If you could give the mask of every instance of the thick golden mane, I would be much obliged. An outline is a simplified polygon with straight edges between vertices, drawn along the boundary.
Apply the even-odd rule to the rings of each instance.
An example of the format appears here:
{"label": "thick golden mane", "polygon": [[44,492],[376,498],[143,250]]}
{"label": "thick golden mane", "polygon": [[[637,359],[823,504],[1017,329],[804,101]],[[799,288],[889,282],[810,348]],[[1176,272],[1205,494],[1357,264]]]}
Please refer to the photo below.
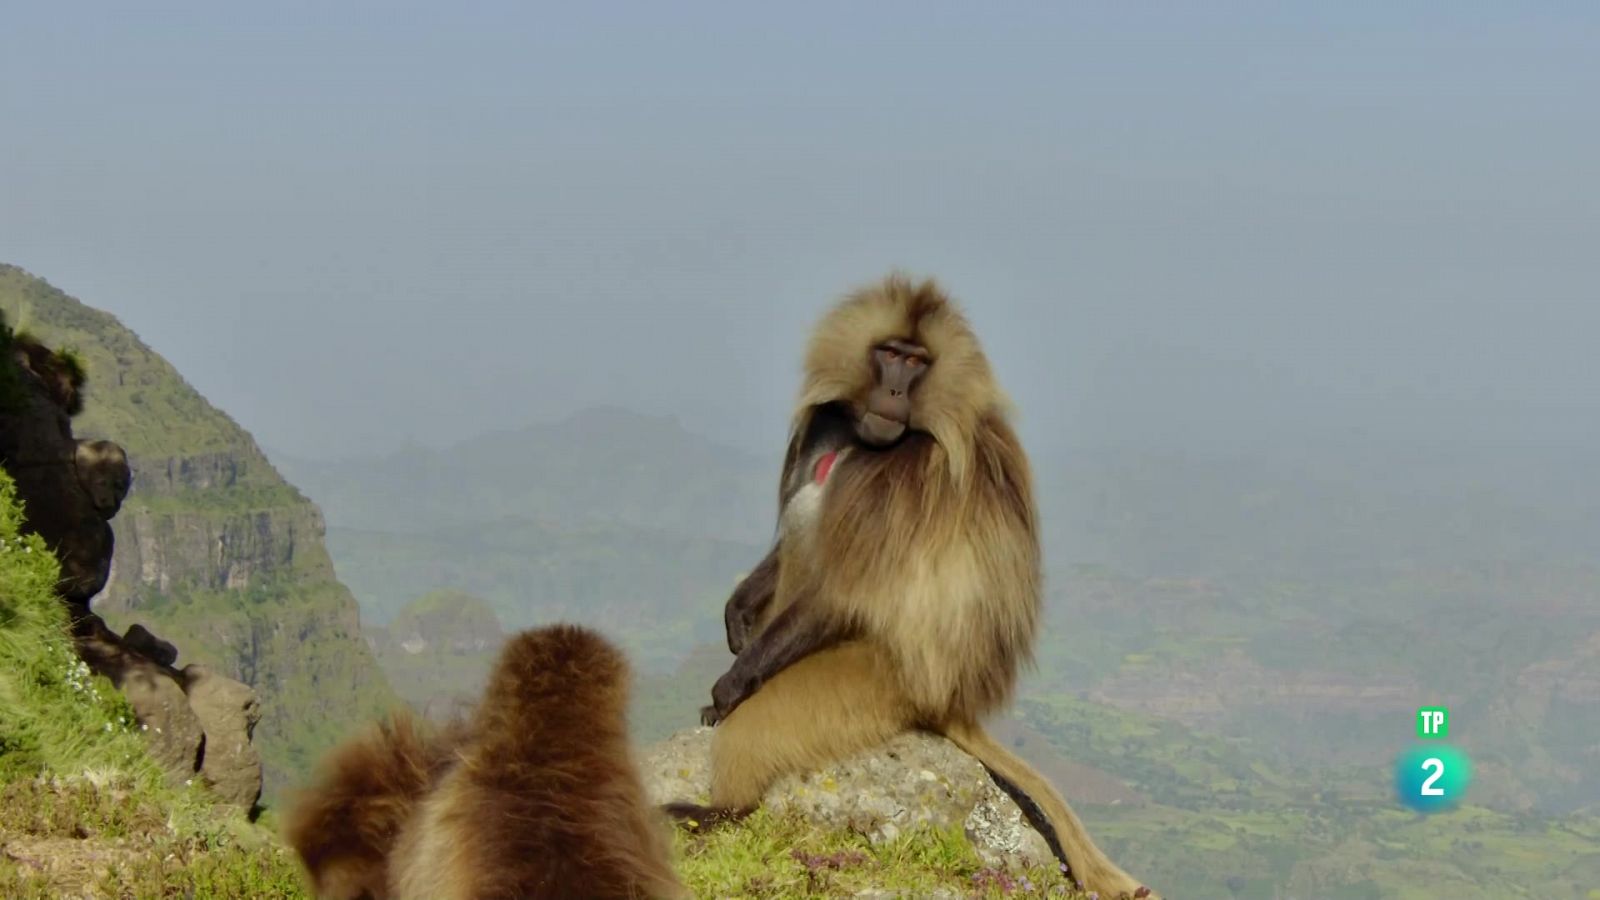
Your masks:
{"label": "thick golden mane", "polygon": [[970,434],[971,423],[1010,416],[1011,403],[999,386],[977,338],[958,306],[930,279],[917,281],[897,272],[877,283],[851,293],[827,312],[815,327],[805,355],[803,384],[794,423],[797,433],[804,429],[816,407],[835,402],[858,404],[874,380],[869,358],[872,347],[893,337],[920,344],[930,352],[932,363],[920,387],[908,426],[931,436],[942,446],[952,475],[959,483],[965,480],[973,463],[974,435]]}

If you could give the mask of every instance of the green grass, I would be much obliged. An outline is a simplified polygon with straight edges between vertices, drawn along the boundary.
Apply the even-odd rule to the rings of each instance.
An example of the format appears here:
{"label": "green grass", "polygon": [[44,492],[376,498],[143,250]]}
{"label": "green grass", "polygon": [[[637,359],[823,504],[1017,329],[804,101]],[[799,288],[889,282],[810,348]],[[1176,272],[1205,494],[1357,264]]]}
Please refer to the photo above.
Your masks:
{"label": "green grass", "polygon": [[141,765],[142,745],[132,731],[132,713],[125,700],[105,679],[90,674],[71,647],[65,609],[53,594],[59,567],[39,537],[18,535],[22,518],[10,477],[0,473],[0,777],[12,778],[44,772],[48,763],[76,771]]}
{"label": "green grass", "polygon": [[267,828],[249,823],[240,812],[217,804],[207,789],[193,784],[172,785],[145,749],[126,700],[105,679],[91,674],[72,649],[65,606],[52,594],[59,567],[38,537],[18,535],[23,518],[10,477],[0,470],[0,847],[0,896],[23,898],[93,894],[117,897],[303,897],[296,863],[280,850]]}
{"label": "green grass", "polygon": [[735,826],[720,828],[704,835],[678,834],[679,872],[697,897],[816,898],[852,897],[866,891],[888,891],[904,897],[952,896],[985,898],[1009,896],[1081,897],[1054,866],[1010,873],[989,868],[980,861],[959,827],[944,830],[916,829],[877,847],[857,833],[821,829],[794,815],[779,815],[761,809]]}

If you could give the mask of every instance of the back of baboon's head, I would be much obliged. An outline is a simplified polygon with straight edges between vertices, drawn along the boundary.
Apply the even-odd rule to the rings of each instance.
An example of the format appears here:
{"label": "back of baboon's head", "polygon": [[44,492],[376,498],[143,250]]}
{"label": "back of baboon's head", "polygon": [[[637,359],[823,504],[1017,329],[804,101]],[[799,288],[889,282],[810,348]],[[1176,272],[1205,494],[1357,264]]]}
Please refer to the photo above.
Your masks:
{"label": "back of baboon's head", "polygon": [[595,631],[580,626],[560,624],[522,631],[506,643],[485,691],[481,712],[496,717],[511,709],[522,709],[552,717],[580,716],[590,718],[623,713],[632,672],[622,652]]}

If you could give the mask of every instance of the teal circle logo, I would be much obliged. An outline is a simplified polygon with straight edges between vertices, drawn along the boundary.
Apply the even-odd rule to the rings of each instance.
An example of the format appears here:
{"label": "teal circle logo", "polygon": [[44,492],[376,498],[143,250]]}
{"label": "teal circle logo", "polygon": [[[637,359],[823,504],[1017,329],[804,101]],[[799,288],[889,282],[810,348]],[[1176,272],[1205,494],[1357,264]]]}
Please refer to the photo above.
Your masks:
{"label": "teal circle logo", "polygon": [[1471,763],[1466,754],[1452,747],[1441,745],[1431,745],[1412,748],[1400,754],[1395,765],[1395,786],[1398,800],[1405,806],[1423,813],[1442,812],[1456,807],[1461,801],[1471,781]]}

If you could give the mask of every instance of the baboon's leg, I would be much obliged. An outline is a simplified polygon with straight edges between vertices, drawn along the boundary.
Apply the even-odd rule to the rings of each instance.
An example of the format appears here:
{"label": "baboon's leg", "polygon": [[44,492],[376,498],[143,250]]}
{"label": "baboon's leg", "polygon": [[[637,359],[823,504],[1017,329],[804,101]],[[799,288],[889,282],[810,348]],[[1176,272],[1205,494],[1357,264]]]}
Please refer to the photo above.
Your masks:
{"label": "baboon's leg", "polygon": [[812,770],[878,745],[908,729],[913,718],[899,690],[891,663],[874,644],[853,641],[820,651],[797,662],[773,677],[718,726],[713,739],[711,805],[722,810],[746,810],[758,805],[768,786],[785,774]]}

